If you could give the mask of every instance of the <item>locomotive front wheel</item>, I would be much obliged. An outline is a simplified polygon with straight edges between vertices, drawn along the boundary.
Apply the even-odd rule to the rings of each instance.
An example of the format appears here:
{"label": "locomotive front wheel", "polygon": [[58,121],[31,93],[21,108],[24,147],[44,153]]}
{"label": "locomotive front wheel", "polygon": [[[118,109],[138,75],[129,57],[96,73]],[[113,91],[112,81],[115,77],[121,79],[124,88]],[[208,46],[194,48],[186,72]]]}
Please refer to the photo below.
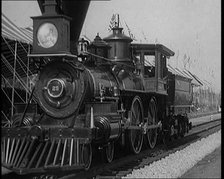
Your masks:
{"label": "locomotive front wheel", "polygon": [[[131,151],[135,154],[141,153],[140,152],[142,147],[143,141],[143,132],[141,130],[135,129],[130,129],[128,133],[128,137]],[[135,97],[133,100],[131,108],[131,124],[135,126],[139,126],[142,121],[143,121],[143,110],[141,101],[139,97]]]}
{"label": "locomotive front wheel", "polygon": [[84,165],[84,169],[87,170],[89,170],[90,167],[92,162],[92,148],[90,143],[86,144],[83,144],[82,149],[82,157]]}
{"label": "locomotive front wheel", "polygon": [[109,142],[107,146],[106,146],[104,150],[105,154],[106,160],[107,163],[111,163],[114,157],[114,142]]}
{"label": "locomotive front wheel", "polygon": [[[157,121],[158,123],[157,112],[156,103],[154,98],[153,97],[150,101],[148,109],[148,118],[147,120],[148,126],[152,125],[156,125]],[[157,128],[153,128],[155,129],[149,129],[146,134],[147,136],[148,145],[153,149],[155,147],[157,140]]]}

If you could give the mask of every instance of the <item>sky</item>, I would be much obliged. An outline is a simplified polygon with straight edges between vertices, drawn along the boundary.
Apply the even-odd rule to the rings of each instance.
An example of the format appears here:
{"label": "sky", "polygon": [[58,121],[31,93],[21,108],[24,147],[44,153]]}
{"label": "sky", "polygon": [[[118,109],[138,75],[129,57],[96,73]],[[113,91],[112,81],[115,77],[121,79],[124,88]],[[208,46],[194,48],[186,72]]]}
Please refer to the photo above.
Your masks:
{"label": "sky", "polygon": [[[103,38],[109,35],[108,27],[113,14],[119,14],[121,24],[124,29],[124,32],[128,35],[126,23],[137,40],[132,42],[137,43],[160,43],[166,46],[175,52],[175,56],[168,60],[168,63],[175,67],[183,69],[187,59],[190,59],[188,64],[185,67],[202,79],[206,79],[212,86],[213,90],[219,92],[221,89],[221,0],[112,0],[108,1],[98,0],[93,0],[90,4],[82,30],[81,35],[86,35],[89,39],[93,40],[97,33]],[[20,27],[25,27],[32,26],[32,21],[29,17],[40,15],[40,11],[36,1],[2,1],[2,12],[17,25]]]}

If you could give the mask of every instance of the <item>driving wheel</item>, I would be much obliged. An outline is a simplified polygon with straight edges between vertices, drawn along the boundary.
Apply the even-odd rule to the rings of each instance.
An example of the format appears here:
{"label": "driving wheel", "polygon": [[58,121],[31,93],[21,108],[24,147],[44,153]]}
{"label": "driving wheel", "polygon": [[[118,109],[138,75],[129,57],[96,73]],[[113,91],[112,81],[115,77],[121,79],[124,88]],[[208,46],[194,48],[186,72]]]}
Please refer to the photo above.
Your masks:
{"label": "driving wheel", "polygon": [[[134,154],[138,154],[141,150],[143,142],[143,134],[142,130],[138,129],[130,129],[128,133],[129,145],[130,143],[130,149]],[[143,110],[141,101],[139,97],[137,96],[133,99],[131,107],[131,125],[134,126],[139,126],[143,120]]]}
{"label": "driving wheel", "polygon": [[[152,125],[156,125],[158,121],[157,114],[156,102],[154,98],[151,98],[148,109],[148,116],[147,120],[148,126]],[[147,136],[148,146],[149,144],[150,148],[154,148],[156,144],[157,140],[157,128],[153,128],[155,129],[148,129],[146,134]]]}

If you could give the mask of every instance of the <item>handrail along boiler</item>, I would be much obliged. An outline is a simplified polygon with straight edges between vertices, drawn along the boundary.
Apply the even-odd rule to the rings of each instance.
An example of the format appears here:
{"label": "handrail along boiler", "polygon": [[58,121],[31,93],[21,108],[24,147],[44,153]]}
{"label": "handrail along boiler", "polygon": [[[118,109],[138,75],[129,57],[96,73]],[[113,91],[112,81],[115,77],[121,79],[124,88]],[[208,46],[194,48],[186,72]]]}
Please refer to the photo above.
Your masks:
{"label": "handrail along boiler", "polygon": [[[2,166],[20,174],[44,172],[56,169],[60,170],[89,169],[94,155],[100,150],[104,154],[106,162],[112,162],[114,155],[115,147],[126,147],[136,154],[140,153],[144,140],[148,147],[155,148],[158,134],[162,135],[165,142],[169,141],[172,136],[182,136],[189,131],[190,125],[187,116],[192,100],[191,80],[168,72],[166,61],[168,57],[174,56],[174,52],[160,44],[144,44],[132,43],[132,39],[122,33],[123,28],[116,25],[112,30],[112,34],[102,40],[98,33],[96,37],[89,45],[85,40],[77,41],[80,31],[89,3],[88,1],[62,1],[46,0],[42,7],[43,15],[33,18],[34,23],[33,50],[30,56],[34,62],[42,63],[44,59],[49,62],[40,68],[37,81],[33,90],[33,95],[37,98],[39,111],[31,112],[27,110],[17,114],[12,128],[2,128]],[[75,17],[70,18],[66,15],[71,14],[69,7],[74,2],[79,2],[80,7],[75,8],[83,13],[77,29],[73,21]],[[27,104],[26,109],[32,107],[33,103]],[[78,50],[74,47],[79,43]]]}

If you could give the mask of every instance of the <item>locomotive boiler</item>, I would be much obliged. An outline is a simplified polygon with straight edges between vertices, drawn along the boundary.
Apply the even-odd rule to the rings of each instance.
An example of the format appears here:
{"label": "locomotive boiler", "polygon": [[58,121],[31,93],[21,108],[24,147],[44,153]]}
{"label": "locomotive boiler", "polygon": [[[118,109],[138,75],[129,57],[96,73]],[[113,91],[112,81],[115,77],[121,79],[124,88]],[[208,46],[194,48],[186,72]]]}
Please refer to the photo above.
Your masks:
{"label": "locomotive boiler", "polygon": [[[191,103],[191,80],[183,78],[169,72],[167,68],[166,59],[174,55],[173,51],[161,44],[142,44],[132,43],[132,39],[124,34],[118,23],[112,30],[112,34],[102,40],[98,33],[96,37],[89,45],[85,40],[77,41],[77,36],[80,32],[76,30],[76,35],[71,35],[75,27],[73,23],[70,29],[70,24],[73,20],[60,7],[70,7],[66,3],[59,6],[57,1],[46,0],[43,6],[44,12],[42,16],[34,17],[33,50],[29,56],[33,58],[33,62],[40,64],[38,78],[32,93],[38,104],[28,103],[22,111],[14,116],[14,126],[10,128],[2,128],[2,166],[20,174],[44,172],[59,170],[89,169],[91,165],[93,156],[99,151],[103,153],[107,162],[112,162],[114,155],[115,147],[120,146],[128,149],[135,154],[140,153],[144,141],[149,148],[154,148],[157,142],[157,137],[160,133],[166,142],[173,136],[182,136],[189,131],[190,126],[187,116]],[[89,3],[79,6],[84,8],[85,13]],[[74,42],[79,46],[74,50]],[[34,105],[36,110],[32,111]]]}

